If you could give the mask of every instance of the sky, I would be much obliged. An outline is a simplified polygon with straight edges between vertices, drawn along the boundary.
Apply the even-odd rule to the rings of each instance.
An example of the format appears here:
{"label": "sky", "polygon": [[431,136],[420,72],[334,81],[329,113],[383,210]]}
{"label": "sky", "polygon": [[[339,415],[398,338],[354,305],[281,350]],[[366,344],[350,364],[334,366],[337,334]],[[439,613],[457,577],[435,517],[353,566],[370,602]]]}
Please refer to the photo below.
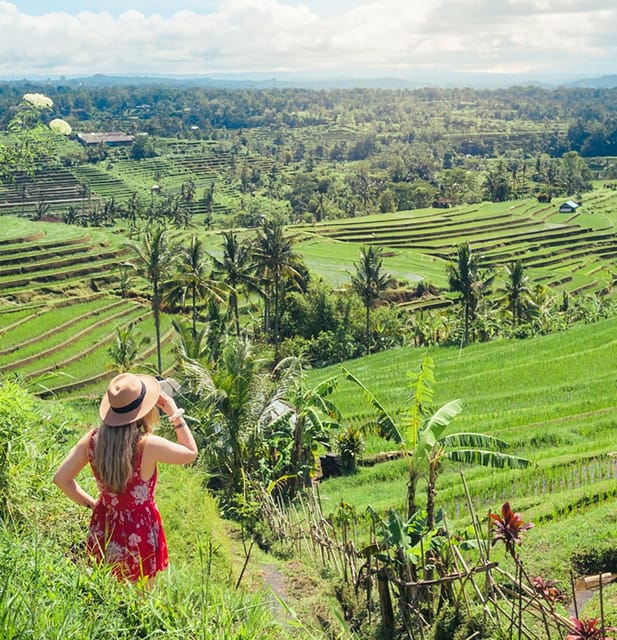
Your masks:
{"label": "sky", "polygon": [[0,1],[0,78],[12,79],[103,74],[126,75],[238,75],[282,78],[296,74],[315,77],[355,77],[417,79],[443,79],[457,74],[498,75],[550,82],[617,74],[617,2],[613,0],[217,0],[164,2],[140,0],[121,0],[110,2],[43,0]]}

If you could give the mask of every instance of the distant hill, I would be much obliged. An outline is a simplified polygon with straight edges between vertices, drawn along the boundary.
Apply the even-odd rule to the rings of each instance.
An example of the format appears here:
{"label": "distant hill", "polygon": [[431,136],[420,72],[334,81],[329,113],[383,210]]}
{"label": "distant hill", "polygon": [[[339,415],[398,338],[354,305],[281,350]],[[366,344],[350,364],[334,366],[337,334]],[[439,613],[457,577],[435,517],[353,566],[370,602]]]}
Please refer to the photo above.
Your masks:
{"label": "distant hill", "polygon": [[513,74],[452,73],[440,75],[419,71],[410,73],[409,77],[368,77],[361,74],[354,76],[319,76],[308,73],[290,73],[273,76],[265,73],[243,74],[179,75],[152,75],[148,76],[101,74],[77,77],[24,78],[19,80],[0,80],[9,84],[28,85],[33,82],[70,87],[140,86],[156,84],[183,87],[202,87],[220,89],[262,89],[291,88],[315,90],[363,88],[403,90],[411,90],[426,87],[488,89],[508,88],[516,86],[534,86],[547,89],[566,87],[612,88],[617,87],[617,74],[593,78],[572,80],[571,78],[536,78]]}
{"label": "distant hill", "polygon": [[[163,84],[181,87],[207,87],[221,89],[265,89],[280,88],[331,89],[335,88],[346,89],[357,88],[412,89],[426,86],[430,84],[398,78],[365,78],[345,77],[317,78],[297,76],[289,77],[268,77],[263,74],[247,75],[179,76],[123,76],[96,74],[91,76],[59,79],[62,85],[69,86],[97,86],[140,85]],[[59,82],[50,80],[55,84]]]}
{"label": "distant hill", "polygon": [[617,75],[608,75],[595,78],[577,80],[565,86],[572,87],[604,88],[617,88]]}

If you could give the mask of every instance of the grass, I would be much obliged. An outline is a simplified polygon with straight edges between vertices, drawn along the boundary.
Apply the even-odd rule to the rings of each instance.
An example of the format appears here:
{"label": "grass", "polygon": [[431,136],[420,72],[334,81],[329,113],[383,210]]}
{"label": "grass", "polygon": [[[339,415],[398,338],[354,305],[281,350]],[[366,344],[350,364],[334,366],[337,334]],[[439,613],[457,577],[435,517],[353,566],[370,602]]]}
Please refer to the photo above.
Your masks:
{"label": "grass", "polygon": [[[0,300],[0,334],[3,338],[0,353],[0,370],[25,377],[37,377],[30,383],[43,392],[62,387],[63,394],[71,391],[66,386],[71,380],[83,390],[85,381],[97,375],[104,378],[111,360],[107,350],[117,327],[138,319],[138,332],[150,339],[142,351],[140,367],[154,369],[153,339],[154,329],[149,306],[110,295],[94,300],[92,290],[110,291],[119,285],[120,276],[117,272],[118,255],[110,262],[102,257],[127,248],[126,238],[119,232],[89,229],[86,241],[88,251],[83,253],[83,242],[79,244],[79,251],[72,266],[70,253],[62,259],[68,266],[45,268],[47,264],[55,264],[40,259],[46,254],[45,247],[52,244],[64,253],[73,237],[84,239],[84,229],[58,224],[44,224],[7,216],[0,237],[11,238],[11,256],[20,262],[28,258],[37,269],[26,276],[18,273],[0,278],[3,287]],[[97,379],[87,383],[87,392],[98,393],[102,383]],[[171,367],[173,361],[167,345],[164,355],[165,368]],[[165,319],[162,329],[164,335],[171,327]],[[87,277],[80,273],[84,270],[91,271]],[[102,308],[116,302],[116,307]],[[57,231],[65,231],[64,239]],[[36,236],[36,240],[25,239]]]}
{"label": "grass", "polygon": [[[50,307],[43,312],[29,315],[27,320],[15,326],[15,318],[10,314],[0,315],[0,331],[5,328],[1,352],[13,347],[19,347],[23,343],[36,339],[36,344],[31,343],[5,356],[0,355],[0,365],[22,358],[33,353],[37,353],[50,345],[56,344],[68,337],[62,333],[65,328],[68,334],[73,336],[80,330],[80,326],[86,327],[90,324],[102,320],[107,316],[114,315],[120,312],[144,308],[131,303],[109,297],[96,299],[91,301],[77,302],[73,305],[58,308]],[[56,335],[50,335],[48,343],[43,338],[44,334],[52,332]]]}
{"label": "grass", "polygon": [[[339,287],[349,284],[351,276],[354,272],[353,264],[359,260],[359,248],[357,244],[339,241],[328,238],[315,238],[299,242],[296,249],[303,257],[311,273],[321,277],[332,286]],[[397,279],[405,281],[413,285],[422,280],[428,281],[438,286],[446,286],[445,263],[441,259],[405,249],[398,249],[391,251],[386,251],[384,258],[384,269]]]}
{"label": "grass", "polygon": [[[84,431],[96,423],[96,402],[39,402],[14,383],[1,383],[0,388],[0,446],[7,426],[19,427],[10,458],[9,485],[0,484],[0,497],[8,499],[8,518],[5,510],[0,525],[0,637],[4,640],[31,638],[35,640],[79,640],[157,638],[208,640],[257,638],[284,640],[292,637],[317,639],[323,637],[315,616],[307,614],[302,623],[290,610],[283,615],[272,607],[272,597],[260,579],[262,557],[250,562],[243,584],[235,586],[245,559],[234,538],[233,527],[220,519],[215,500],[204,489],[200,469],[161,465],[157,495],[170,553],[170,567],[158,576],[150,593],[116,582],[105,568],[92,567],[82,553],[89,517],[84,509],[67,500],[50,481],[61,459]],[[80,484],[92,494],[96,491],[92,474],[85,468],[79,476]]]}

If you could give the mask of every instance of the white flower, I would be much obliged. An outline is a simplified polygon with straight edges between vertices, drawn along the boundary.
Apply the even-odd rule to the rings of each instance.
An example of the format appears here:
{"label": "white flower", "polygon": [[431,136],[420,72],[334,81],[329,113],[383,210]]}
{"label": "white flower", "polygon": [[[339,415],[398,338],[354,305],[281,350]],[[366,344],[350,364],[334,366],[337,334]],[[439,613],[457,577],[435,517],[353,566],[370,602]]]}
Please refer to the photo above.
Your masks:
{"label": "white flower", "polygon": [[129,546],[138,546],[142,539],[138,534],[134,533],[133,533],[129,536],[128,540]]}
{"label": "white flower", "polygon": [[29,102],[34,106],[41,109],[49,108],[53,107],[53,103],[52,99],[40,93],[27,93],[23,95],[23,100]]}
{"label": "white flower", "polygon": [[123,547],[114,541],[110,541],[105,551],[105,558],[107,562],[111,564],[122,561],[126,553]]}
{"label": "white flower", "polygon": [[139,484],[135,486],[131,493],[137,505],[145,503],[148,499],[148,485],[144,483],[143,484]]}
{"label": "white flower", "polygon": [[57,118],[49,121],[49,127],[55,132],[66,136],[71,135],[72,129],[69,123],[62,119]]}

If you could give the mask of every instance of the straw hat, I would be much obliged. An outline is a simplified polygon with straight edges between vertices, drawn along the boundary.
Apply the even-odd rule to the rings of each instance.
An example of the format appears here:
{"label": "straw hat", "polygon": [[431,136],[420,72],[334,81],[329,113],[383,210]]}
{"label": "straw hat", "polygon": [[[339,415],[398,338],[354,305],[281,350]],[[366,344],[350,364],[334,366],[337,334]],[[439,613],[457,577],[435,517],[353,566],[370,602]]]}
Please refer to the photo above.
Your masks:
{"label": "straw hat", "polygon": [[160,396],[160,385],[158,380],[152,376],[139,374],[124,373],[112,378],[106,393],[102,398],[99,409],[99,415],[104,424],[112,427],[126,425],[146,416],[155,405]]}

